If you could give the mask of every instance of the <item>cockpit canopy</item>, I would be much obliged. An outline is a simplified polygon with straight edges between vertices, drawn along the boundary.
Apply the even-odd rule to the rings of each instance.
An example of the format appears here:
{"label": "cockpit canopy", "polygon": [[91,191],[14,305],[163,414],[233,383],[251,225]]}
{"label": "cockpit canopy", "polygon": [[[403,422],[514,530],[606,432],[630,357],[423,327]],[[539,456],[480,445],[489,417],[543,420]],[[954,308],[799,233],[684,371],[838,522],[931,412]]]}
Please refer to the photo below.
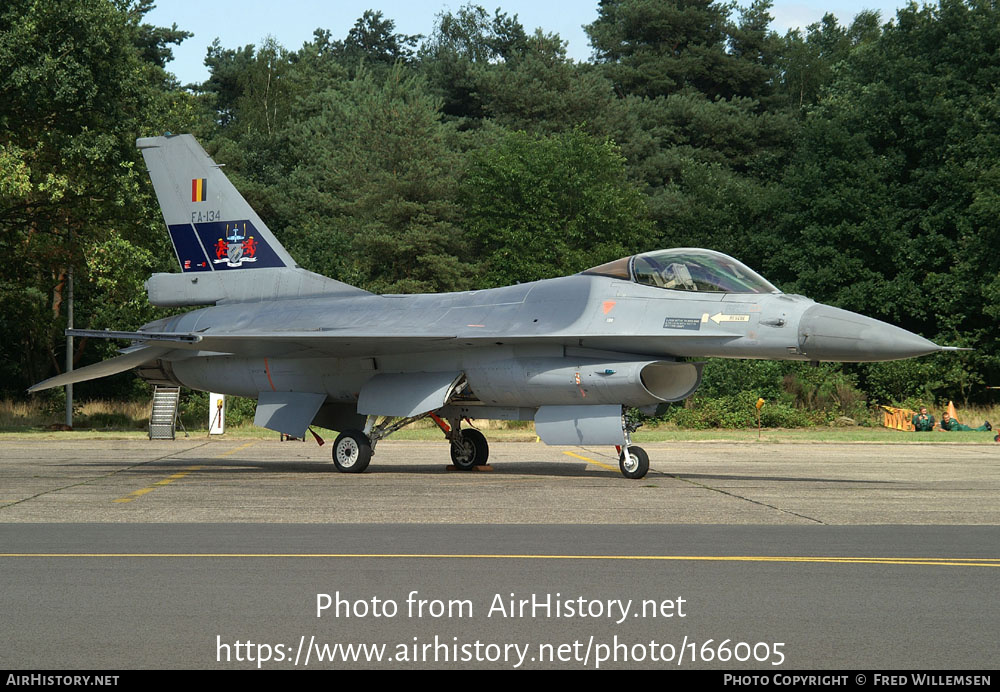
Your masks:
{"label": "cockpit canopy", "polygon": [[656,287],[682,291],[717,293],[780,293],[778,289],[758,274],[740,262],[722,253],[698,248],[681,248],[649,252],[624,258],[586,270],[583,274],[607,276]]}

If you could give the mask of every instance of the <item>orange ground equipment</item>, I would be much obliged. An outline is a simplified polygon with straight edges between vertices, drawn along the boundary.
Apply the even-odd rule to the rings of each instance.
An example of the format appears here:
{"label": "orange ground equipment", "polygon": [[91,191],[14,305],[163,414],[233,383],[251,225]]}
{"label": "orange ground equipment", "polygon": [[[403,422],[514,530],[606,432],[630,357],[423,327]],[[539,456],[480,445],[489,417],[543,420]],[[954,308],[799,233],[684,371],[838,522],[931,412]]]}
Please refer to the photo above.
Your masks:
{"label": "orange ground equipment", "polygon": [[897,408],[886,406],[880,406],[884,409],[883,420],[883,426],[887,428],[912,432],[913,428],[912,419],[915,414],[913,410],[902,408]]}

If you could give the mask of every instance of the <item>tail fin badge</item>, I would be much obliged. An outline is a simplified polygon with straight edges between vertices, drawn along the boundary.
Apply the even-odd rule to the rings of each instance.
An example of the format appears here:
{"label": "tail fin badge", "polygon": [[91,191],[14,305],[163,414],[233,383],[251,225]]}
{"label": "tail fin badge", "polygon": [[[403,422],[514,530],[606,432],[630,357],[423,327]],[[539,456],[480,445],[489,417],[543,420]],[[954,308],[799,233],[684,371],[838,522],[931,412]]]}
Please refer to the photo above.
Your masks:
{"label": "tail fin badge", "polygon": [[220,237],[214,247],[216,256],[212,263],[216,264],[225,263],[229,267],[240,267],[245,262],[257,262],[256,254],[259,243],[255,239],[253,235],[246,236],[246,223],[243,223],[242,234],[238,224],[233,224],[232,231],[227,223],[225,240]]}
{"label": "tail fin badge", "polygon": [[213,270],[229,270],[285,266],[265,238],[265,234],[256,229],[252,221],[245,219],[242,220],[194,224],[197,235],[208,256],[206,257]]}

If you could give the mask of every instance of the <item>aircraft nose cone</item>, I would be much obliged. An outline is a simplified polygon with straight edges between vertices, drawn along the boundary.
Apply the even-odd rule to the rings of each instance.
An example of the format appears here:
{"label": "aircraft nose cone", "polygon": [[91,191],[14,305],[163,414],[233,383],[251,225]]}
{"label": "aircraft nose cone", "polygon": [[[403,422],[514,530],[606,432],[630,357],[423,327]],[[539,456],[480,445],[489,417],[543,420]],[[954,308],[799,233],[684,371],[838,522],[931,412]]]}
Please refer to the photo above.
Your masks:
{"label": "aircraft nose cone", "polygon": [[820,304],[808,308],[802,315],[799,324],[799,351],[813,360],[847,362],[864,362],[894,360],[914,357],[944,350],[939,346],[920,336],[895,326],[845,310]]}

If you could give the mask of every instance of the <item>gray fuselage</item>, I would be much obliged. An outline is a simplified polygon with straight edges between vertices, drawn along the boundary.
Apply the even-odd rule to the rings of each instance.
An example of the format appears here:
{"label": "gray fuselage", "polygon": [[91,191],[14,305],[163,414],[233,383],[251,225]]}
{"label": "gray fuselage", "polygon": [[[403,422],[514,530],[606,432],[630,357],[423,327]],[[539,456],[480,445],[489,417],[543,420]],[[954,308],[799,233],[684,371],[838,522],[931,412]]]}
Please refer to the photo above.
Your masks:
{"label": "gray fuselage", "polygon": [[[617,396],[617,403],[641,406],[675,397],[631,395],[607,385],[605,395],[588,397],[588,389],[609,384],[620,371],[600,365],[694,357],[861,361],[901,358],[939,350],[934,344],[897,327],[794,295],[769,294],[703,293],[665,289],[603,276],[581,274],[501,288],[455,293],[419,295],[323,296],[217,305],[146,325],[143,331],[233,334],[267,331],[270,335],[311,333],[317,336],[348,334],[358,340],[266,341],[257,345],[241,343],[239,355],[199,351],[174,352],[168,359],[176,379],[190,388],[254,397],[261,391],[308,391],[326,394],[331,401],[354,402],[365,382],[378,373],[465,371],[472,392],[485,403],[526,406],[603,403]],[[564,369],[577,373],[581,367],[599,374],[564,387],[551,387],[544,373]],[[499,364],[523,363],[522,374]],[[529,385],[539,377],[537,389]]]}

